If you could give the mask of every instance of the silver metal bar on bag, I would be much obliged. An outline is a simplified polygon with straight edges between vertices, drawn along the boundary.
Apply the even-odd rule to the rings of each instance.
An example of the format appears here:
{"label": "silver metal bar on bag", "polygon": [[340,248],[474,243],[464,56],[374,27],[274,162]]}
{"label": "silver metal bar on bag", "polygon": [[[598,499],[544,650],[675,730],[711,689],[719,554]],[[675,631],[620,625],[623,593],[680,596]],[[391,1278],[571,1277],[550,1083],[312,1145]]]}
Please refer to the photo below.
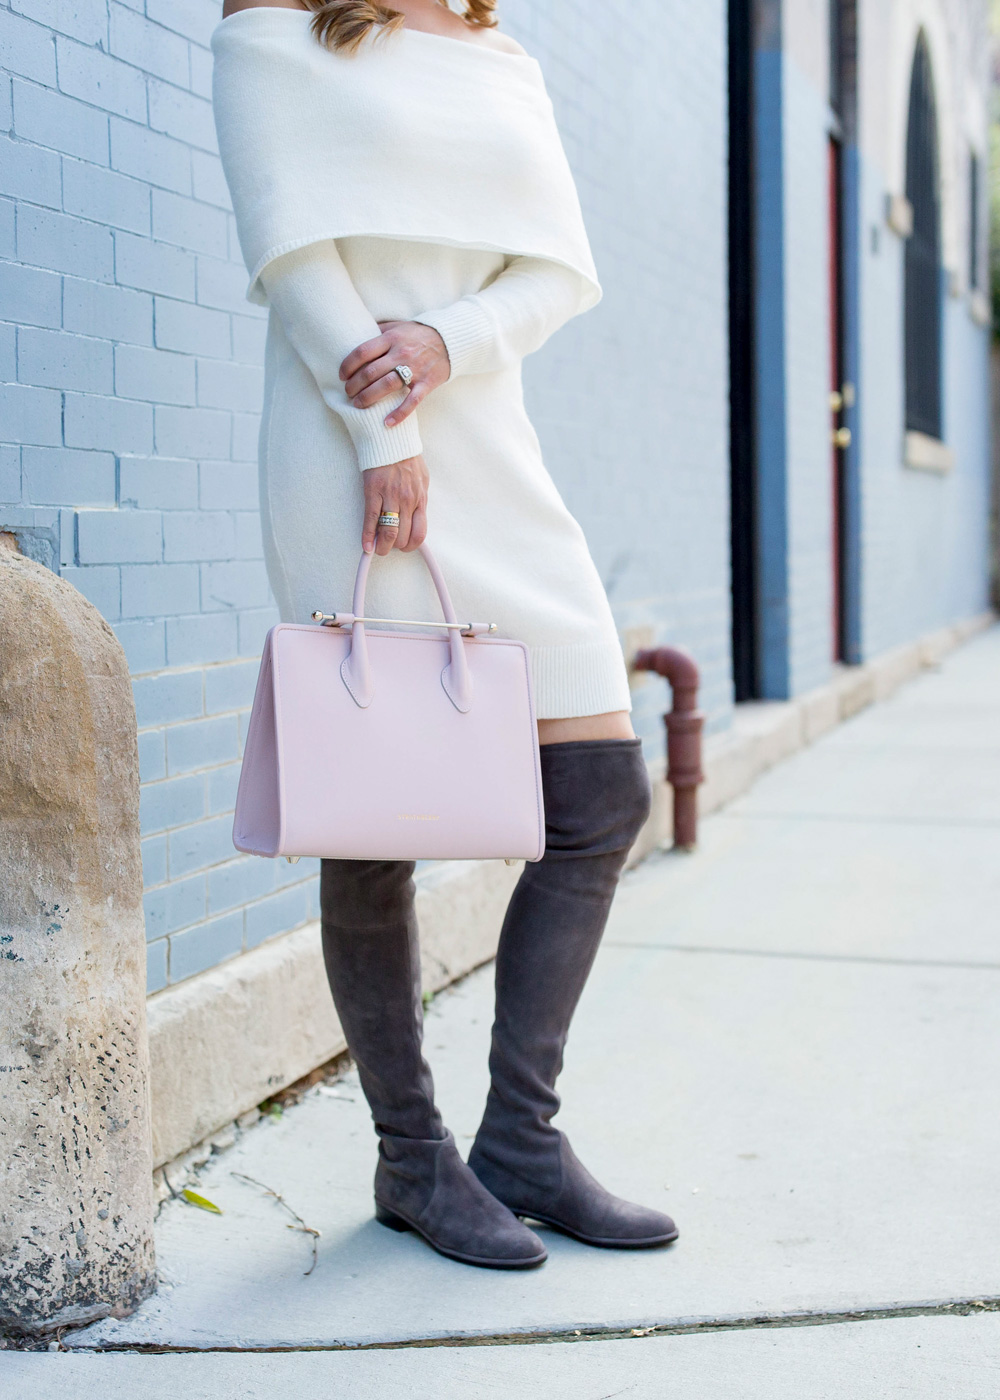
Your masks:
{"label": "silver metal bar on bag", "polygon": [[[312,614],[313,620],[329,627],[339,627],[355,623],[395,625],[421,627],[457,629],[463,632],[472,631],[477,625],[473,623],[467,623],[405,619],[366,617],[357,617],[353,615],[328,615],[318,611]],[[489,623],[486,630],[491,633],[497,631],[497,624]]]}

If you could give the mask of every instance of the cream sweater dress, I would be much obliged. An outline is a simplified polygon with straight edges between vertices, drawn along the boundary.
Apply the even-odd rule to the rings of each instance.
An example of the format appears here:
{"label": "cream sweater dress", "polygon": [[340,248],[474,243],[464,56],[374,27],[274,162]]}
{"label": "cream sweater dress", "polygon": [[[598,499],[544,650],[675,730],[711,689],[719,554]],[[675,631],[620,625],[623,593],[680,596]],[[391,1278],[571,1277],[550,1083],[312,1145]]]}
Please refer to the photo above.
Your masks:
{"label": "cream sweater dress", "polygon": [[[244,154],[255,116],[267,134],[302,84],[316,83],[322,99],[342,79],[359,82],[358,60],[330,53],[313,37],[306,12],[251,8],[221,22],[215,33],[217,126],[254,299],[269,304],[260,459],[260,494],[266,566],[283,621],[306,622],[313,612],[349,609],[360,552],[364,470],[423,454],[429,470],[428,536],[461,618],[497,623],[498,632],[528,644],[538,717],[573,717],[631,708],[626,670],[610,607],[580,528],[564,504],[546,469],[523,402],[520,361],[596,296],[581,296],[580,254],[548,256],[548,228],[535,235],[501,230],[494,247],[467,246],[476,220],[486,221],[482,242],[491,241],[490,214],[479,197],[454,243],[438,241],[431,214],[413,218],[413,236],[395,231],[384,214],[307,213],[297,225],[269,179],[268,160],[259,174]],[[378,51],[363,58],[390,105],[403,83],[412,81],[427,100],[432,129],[442,93],[454,82],[464,111],[486,89],[503,106],[512,87],[518,116],[532,112],[541,78],[533,60],[477,44],[406,30],[378,40]],[[450,354],[451,376],[403,424],[388,430],[383,421],[404,392],[365,411],[352,408],[339,378],[339,364],[353,348],[378,334],[378,320],[417,320],[438,329]],[[372,562],[366,607],[369,615],[429,619],[439,616],[436,597],[419,554],[395,551]],[[454,228],[462,223],[462,170],[442,171],[445,192],[455,182]],[[277,209],[266,232],[257,237],[254,223],[267,196]],[[377,231],[343,233],[360,221]],[[270,155],[274,180],[283,178],[277,157]],[[348,91],[349,114],[362,104]]]}

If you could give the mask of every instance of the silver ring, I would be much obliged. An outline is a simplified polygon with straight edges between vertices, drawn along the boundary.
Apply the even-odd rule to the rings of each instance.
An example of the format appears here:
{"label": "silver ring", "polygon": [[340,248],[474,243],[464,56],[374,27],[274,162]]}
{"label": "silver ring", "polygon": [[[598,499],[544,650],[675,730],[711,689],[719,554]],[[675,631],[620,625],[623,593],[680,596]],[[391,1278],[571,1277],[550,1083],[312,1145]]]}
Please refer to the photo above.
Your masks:
{"label": "silver ring", "polygon": [[394,367],[394,371],[399,377],[405,387],[409,388],[413,380],[413,373],[411,369],[408,365],[402,364]]}
{"label": "silver ring", "polygon": [[378,518],[378,525],[388,527],[398,527],[400,522],[400,517],[398,512],[382,512]]}

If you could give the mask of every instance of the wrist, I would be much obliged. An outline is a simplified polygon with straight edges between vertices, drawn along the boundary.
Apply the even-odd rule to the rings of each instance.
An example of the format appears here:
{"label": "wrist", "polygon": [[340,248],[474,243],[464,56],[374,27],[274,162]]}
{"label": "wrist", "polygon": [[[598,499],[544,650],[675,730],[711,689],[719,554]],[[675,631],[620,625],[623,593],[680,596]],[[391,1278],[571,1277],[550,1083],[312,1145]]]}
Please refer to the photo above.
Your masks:
{"label": "wrist", "polygon": [[420,317],[420,323],[435,330],[443,342],[450,366],[451,375],[478,373],[485,369],[488,355],[495,333],[489,316],[475,297],[464,297],[450,306],[429,312]]}

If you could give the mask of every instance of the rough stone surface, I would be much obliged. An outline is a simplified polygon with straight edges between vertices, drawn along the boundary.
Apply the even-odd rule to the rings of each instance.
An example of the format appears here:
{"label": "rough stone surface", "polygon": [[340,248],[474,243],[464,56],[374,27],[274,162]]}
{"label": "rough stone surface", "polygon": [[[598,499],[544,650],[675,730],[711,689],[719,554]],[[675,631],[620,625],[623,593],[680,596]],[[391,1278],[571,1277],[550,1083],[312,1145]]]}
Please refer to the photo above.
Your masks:
{"label": "rough stone surface", "polygon": [[0,1128],[0,1162],[5,1180],[0,1209],[0,1325],[29,1331],[129,1311],[155,1287],[150,1170],[150,1129],[138,814],[138,767],[133,699],[123,652],[105,620],[73,587],[6,546],[0,552],[0,780],[4,816],[0,831],[0,1068],[5,1106]]}

